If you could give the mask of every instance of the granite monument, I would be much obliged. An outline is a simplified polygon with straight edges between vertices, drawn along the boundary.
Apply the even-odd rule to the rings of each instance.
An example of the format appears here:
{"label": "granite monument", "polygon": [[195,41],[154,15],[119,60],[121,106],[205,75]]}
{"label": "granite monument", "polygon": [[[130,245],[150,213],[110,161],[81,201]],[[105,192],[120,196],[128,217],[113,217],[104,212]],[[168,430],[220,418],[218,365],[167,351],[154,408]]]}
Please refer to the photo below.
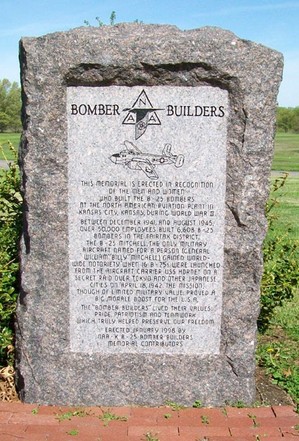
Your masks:
{"label": "granite monument", "polygon": [[99,28],[82,28],[35,38],[23,38],[20,45],[23,99],[23,132],[20,156],[25,207],[21,255],[22,288],[17,310],[17,382],[21,398],[26,402],[81,405],[159,405],[170,399],[188,405],[199,399],[206,405],[221,405],[239,400],[249,403],[254,401],[256,322],[259,310],[259,289],[262,270],[261,249],[266,230],[264,207],[267,200],[275,124],[276,99],[282,73],[282,56],[276,51],[238,38],[230,32],[215,28],[181,31],[171,26],[121,24]]}

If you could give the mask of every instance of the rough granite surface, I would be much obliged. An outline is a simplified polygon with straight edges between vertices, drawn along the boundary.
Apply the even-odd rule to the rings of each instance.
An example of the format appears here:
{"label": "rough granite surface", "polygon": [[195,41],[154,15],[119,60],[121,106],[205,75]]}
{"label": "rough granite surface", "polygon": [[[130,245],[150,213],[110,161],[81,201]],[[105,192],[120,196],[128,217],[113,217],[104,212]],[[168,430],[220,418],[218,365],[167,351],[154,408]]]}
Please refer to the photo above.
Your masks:
{"label": "rough granite surface", "polygon": [[[23,38],[20,45],[23,97],[23,131],[20,159],[25,204],[24,229],[21,247],[21,294],[19,299],[16,324],[17,338],[17,385],[22,400],[44,404],[87,405],[160,405],[168,399],[188,405],[199,399],[206,405],[221,405],[239,400],[252,404],[255,398],[254,372],[255,367],[256,322],[259,311],[259,293],[262,270],[262,243],[266,230],[264,208],[268,194],[268,183],[273,151],[276,99],[282,75],[283,62],[281,54],[258,44],[242,40],[230,32],[210,27],[187,31],[182,31],[172,26],[121,24],[112,27],[82,28],[35,38]],[[66,110],[66,86],[161,86],[195,86],[206,85],[219,87],[228,91],[230,103],[227,152],[226,216],[225,221],[223,302],[220,355],[202,356],[116,354],[111,355],[71,353],[69,349],[68,223],[67,119]]]}

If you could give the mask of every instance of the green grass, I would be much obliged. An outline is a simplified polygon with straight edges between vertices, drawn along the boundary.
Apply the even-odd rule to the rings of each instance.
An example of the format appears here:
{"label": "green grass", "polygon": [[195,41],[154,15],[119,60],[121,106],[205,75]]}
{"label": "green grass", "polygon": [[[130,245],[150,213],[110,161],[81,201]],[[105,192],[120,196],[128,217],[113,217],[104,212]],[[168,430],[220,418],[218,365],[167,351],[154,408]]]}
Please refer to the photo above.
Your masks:
{"label": "green grass", "polygon": [[[275,315],[275,324],[283,329],[288,338],[295,340],[299,343],[299,329],[298,323],[299,311],[299,290],[296,294],[293,300],[284,307],[277,308]],[[299,344],[298,345],[297,351],[298,356],[297,365],[299,362]]]}
{"label": "green grass", "polygon": [[[276,191],[271,193],[271,199],[278,201],[271,211],[271,216],[275,216],[275,230],[269,234],[272,236],[281,237],[288,233],[289,238],[295,240],[299,240],[299,221],[298,223],[299,215],[299,175],[297,176],[288,176],[283,187]],[[272,184],[276,179],[272,178]]]}
{"label": "green grass", "polygon": [[272,166],[272,170],[295,171],[299,171],[299,134],[289,133],[277,133],[275,140],[275,152]]}
{"label": "green grass", "polygon": [[[298,325],[299,309],[299,289],[297,289],[292,300],[285,301],[281,306],[276,308],[266,333],[259,336],[259,342],[257,352],[257,358],[260,365],[264,367],[274,383],[280,386],[291,396],[295,403],[299,406],[299,329]],[[274,192],[272,190],[270,198],[277,202],[274,206],[270,213],[274,217],[273,230],[268,232],[268,237],[273,238],[278,241],[284,241],[299,242],[299,227],[298,223],[299,215],[299,173],[298,176],[288,176],[283,187]],[[282,170],[298,170],[299,135],[287,134],[278,134],[273,169]],[[286,146],[283,152],[282,145]],[[272,177],[272,183],[276,180]]]}
{"label": "green grass", "polygon": [[11,142],[16,150],[18,151],[19,144],[20,140],[20,133],[0,133],[0,143],[3,148],[4,153],[5,157],[4,158],[2,152],[0,155],[0,159],[4,159],[13,160],[14,158],[13,153],[10,151],[8,142]]}
{"label": "green grass", "polygon": [[298,290],[292,301],[284,303],[281,307],[276,308],[275,314],[271,321],[271,325],[265,334],[259,337],[259,343],[257,353],[257,358],[260,365],[265,367],[266,371],[271,377],[273,382],[286,390],[293,399],[295,403],[299,406],[299,329],[298,325],[299,309],[299,292]]}

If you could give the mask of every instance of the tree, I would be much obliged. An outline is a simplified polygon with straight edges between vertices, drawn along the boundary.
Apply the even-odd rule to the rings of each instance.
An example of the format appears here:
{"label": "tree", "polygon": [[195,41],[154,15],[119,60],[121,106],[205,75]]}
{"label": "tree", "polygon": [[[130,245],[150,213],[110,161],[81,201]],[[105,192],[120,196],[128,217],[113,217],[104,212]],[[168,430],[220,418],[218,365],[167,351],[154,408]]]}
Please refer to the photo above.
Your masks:
{"label": "tree", "polygon": [[0,111],[0,132],[4,132],[7,128],[9,125],[10,119],[8,115],[4,112]]}
{"label": "tree", "polygon": [[278,107],[277,110],[276,114],[277,126],[278,131],[282,131],[286,133],[288,132],[292,132],[299,133],[299,107],[292,108]]}
{"label": "tree", "polygon": [[295,107],[292,112],[292,129],[295,133],[299,133],[299,107]]}
{"label": "tree", "polygon": [[19,85],[15,82],[11,83],[8,79],[0,80],[0,132],[6,131],[10,130],[16,132],[21,130],[21,122],[20,118],[21,106],[21,93]]}
{"label": "tree", "polygon": [[292,109],[289,108],[279,107],[278,106],[276,115],[277,121],[277,127],[278,131],[288,132],[291,128],[292,122]]}

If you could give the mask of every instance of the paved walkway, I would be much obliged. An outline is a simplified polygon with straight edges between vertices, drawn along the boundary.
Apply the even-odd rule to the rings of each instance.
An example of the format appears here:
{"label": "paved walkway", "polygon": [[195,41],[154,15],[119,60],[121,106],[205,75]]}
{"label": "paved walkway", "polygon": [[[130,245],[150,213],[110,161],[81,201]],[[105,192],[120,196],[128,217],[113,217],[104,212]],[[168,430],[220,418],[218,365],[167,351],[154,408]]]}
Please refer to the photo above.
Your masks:
{"label": "paved walkway", "polygon": [[50,406],[41,406],[18,403],[9,403],[1,402],[0,407],[0,441],[156,441],[281,441],[299,441],[299,418],[291,406],[278,406],[254,408],[188,408],[180,410],[173,410],[168,407],[153,408],[133,407],[105,408],[96,407],[82,408]]}

